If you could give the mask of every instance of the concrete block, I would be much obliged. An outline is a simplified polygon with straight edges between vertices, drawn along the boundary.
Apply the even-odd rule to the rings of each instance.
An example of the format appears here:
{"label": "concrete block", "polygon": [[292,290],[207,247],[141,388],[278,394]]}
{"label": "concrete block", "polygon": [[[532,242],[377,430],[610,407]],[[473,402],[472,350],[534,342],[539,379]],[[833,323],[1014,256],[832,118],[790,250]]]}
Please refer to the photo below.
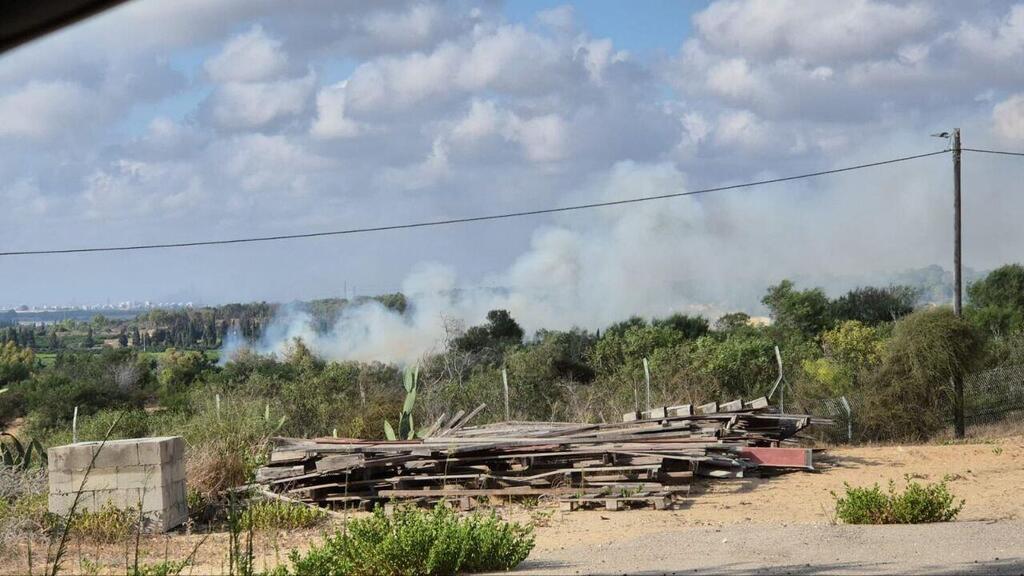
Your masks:
{"label": "concrete block", "polygon": [[131,466],[139,464],[138,443],[130,440],[120,440],[116,441],[110,441],[103,445],[96,457],[95,468],[113,468],[121,466]]}
{"label": "concrete block", "polygon": [[93,443],[81,443],[69,446],[70,450],[67,457],[67,465],[70,470],[75,471],[80,471],[85,470],[92,464],[93,455],[98,448],[98,443]]}
{"label": "concrete block", "polygon": [[54,448],[50,453],[56,455],[50,466],[50,511],[59,514],[66,514],[74,501],[75,493],[82,488],[77,509],[83,511],[101,510],[105,506],[113,506],[126,510],[141,507],[147,525],[151,530],[167,531],[187,519],[185,464],[185,444],[179,436],[115,441],[108,443],[98,452],[95,464],[86,476],[86,472],[99,443],[82,443]]}
{"label": "concrete block", "polygon": [[162,472],[160,465],[133,465],[131,466],[120,466],[116,468],[116,480],[118,489],[136,489],[145,488],[151,485],[161,483]]}
{"label": "concrete block", "polygon": [[83,490],[89,491],[104,490],[113,490],[117,488],[116,469],[99,469],[95,468],[89,472],[87,476],[83,473],[85,480],[84,486],[77,482],[74,488],[76,491],[80,485]]}

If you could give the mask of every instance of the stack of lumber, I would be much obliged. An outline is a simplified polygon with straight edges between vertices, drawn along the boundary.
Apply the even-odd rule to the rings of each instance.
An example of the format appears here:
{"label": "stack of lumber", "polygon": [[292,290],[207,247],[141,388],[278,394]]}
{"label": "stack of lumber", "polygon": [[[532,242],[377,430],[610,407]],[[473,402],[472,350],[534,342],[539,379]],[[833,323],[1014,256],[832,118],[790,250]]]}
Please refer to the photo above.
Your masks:
{"label": "stack of lumber", "polygon": [[470,427],[466,424],[479,410],[439,418],[422,440],[388,441],[329,438],[307,439],[278,438],[268,464],[257,471],[257,480],[267,495],[334,508],[349,507],[367,508],[379,502],[406,501],[426,504],[444,500],[468,507],[478,498],[496,499],[554,497],[569,509],[597,504],[613,510],[635,503],[653,504],[657,509],[669,507],[689,493],[690,479],[695,475],[715,477],[741,477],[755,470],[813,469],[810,449],[789,446],[798,432],[819,421],[809,416],[776,413],[763,398],[748,402],[713,403],[695,407],[687,405],[665,407],[624,415],[622,423],[588,424],[557,422],[506,422]]}

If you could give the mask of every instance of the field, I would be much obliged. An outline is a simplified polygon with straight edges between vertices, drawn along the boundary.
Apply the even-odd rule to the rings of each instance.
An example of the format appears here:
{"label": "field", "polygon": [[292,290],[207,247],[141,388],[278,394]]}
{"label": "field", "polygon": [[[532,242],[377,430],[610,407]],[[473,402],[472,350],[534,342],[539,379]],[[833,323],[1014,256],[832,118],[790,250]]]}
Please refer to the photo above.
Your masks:
{"label": "field", "polygon": [[[834,448],[822,458],[818,473],[795,473],[774,477],[698,483],[694,495],[682,509],[671,511],[646,510],[561,512],[553,505],[498,507],[501,514],[537,525],[537,548],[519,570],[531,574],[655,572],[670,571],[743,572],[770,565],[785,573],[829,571],[837,573],[933,572],[1018,573],[1024,568],[1024,499],[1019,497],[1019,488],[1024,482],[1024,435],[1018,435],[959,444],[891,445]],[[905,477],[927,481],[947,480],[952,491],[967,502],[957,523],[929,525],[872,527],[835,525],[832,492],[842,490],[844,484],[903,483]],[[284,560],[289,549],[307,547],[328,529],[259,534],[256,549],[257,567],[266,569]],[[103,545],[75,542],[68,563],[71,572],[95,568],[107,573],[124,573],[125,544]],[[146,537],[141,544],[150,561],[183,556],[203,537],[194,533]],[[201,546],[193,573],[224,573],[227,568],[227,533],[215,533]],[[5,574],[26,572],[27,549],[23,544],[17,554],[8,554],[0,568]],[[37,556],[46,544],[38,541],[34,546]]]}

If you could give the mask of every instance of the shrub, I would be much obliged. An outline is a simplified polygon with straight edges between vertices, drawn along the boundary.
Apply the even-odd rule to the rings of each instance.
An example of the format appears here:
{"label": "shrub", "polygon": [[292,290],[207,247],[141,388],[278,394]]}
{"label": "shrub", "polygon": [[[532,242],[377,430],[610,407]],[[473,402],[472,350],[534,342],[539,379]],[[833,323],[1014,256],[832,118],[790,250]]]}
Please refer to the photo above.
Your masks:
{"label": "shrub", "polygon": [[320,509],[296,503],[276,501],[260,501],[249,506],[242,518],[242,529],[260,531],[286,530],[310,528],[323,524],[327,518],[327,513]]}
{"label": "shrub", "polygon": [[443,504],[430,512],[402,507],[389,517],[379,507],[372,516],[354,520],[349,524],[347,532],[328,537],[323,545],[314,547],[303,555],[294,550],[290,555],[293,573],[306,575],[334,575],[341,574],[364,575],[435,574],[469,573],[512,569],[528,556],[534,545],[531,527],[500,520],[496,515],[474,515],[461,518]]}
{"label": "shrub", "polygon": [[957,503],[944,482],[924,485],[908,480],[908,484],[902,493],[897,492],[894,482],[890,481],[888,492],[883,492],[877,484],[869,488],[845,485],[845,495],[840,497],[833,493],[836,500],[836,514],[839,519],[848,524],[913,524],[951,521],[958,515],[964,504],[964,499]]}
{"label": "shrub", "polygon": [[8,545],[21,541],[30,534],[40,531],[44,527],[47,515],[47,483],[46,470],[39,468],[22,469],[6,466],[0,466],[0,551],[4,550]]}
{"label": "shrub", "polygon": [[978,362],[982,350],[980,337],[969,323],[955,316],[951,309],[944,307],[918,311],[896,322],[892,338],[886,342],[879,368],[865,378],[862,390],[860,423],[869,439],[925,439],[950,421],[952,402],[951,378],[955,375],[964,375]]}
{"label": "shrub", "polygon": [[[125,541],[136,532],[139,520],[139,513],[137,508],[120,509],[109,503],[99,510],[76,512],[70,522],[70,535],[85,540],[100,543],[116,543]],[[51,516],[51,528],[58,531],[62,529],[66,519]]]}

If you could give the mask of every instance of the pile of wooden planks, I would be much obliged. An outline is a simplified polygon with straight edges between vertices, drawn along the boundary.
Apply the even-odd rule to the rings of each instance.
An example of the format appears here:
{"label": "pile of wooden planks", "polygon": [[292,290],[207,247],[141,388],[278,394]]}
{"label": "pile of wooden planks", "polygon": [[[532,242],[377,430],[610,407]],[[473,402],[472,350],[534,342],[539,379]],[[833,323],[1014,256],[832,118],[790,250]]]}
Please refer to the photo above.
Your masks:
{"label": "pile of wooden planks", "polygon": [[622,423],[586,424],[555,422],[506,422],[470,427],[466,424],[483,408],[438,419],[422,440],[388,441],[329,438],[307,439],[278,438],[268,465],[257,470],[257,480],[266,494],[332,508],[365,507],[400,500],[426,504],[446,500],[468,508],[479,498],[497,499],[554,497],[567,509],[598,505],[613,510],[633,504],[652,504],[658,509],[671,507],[689,493],[690,479],[695,475],[724,478],[742,477],[754,470],[814,469],[810,449],[789,446],[798,432],[820,421],[809,416],[777,413],[763,397],[754,401],[672,406],[624,415]]}

